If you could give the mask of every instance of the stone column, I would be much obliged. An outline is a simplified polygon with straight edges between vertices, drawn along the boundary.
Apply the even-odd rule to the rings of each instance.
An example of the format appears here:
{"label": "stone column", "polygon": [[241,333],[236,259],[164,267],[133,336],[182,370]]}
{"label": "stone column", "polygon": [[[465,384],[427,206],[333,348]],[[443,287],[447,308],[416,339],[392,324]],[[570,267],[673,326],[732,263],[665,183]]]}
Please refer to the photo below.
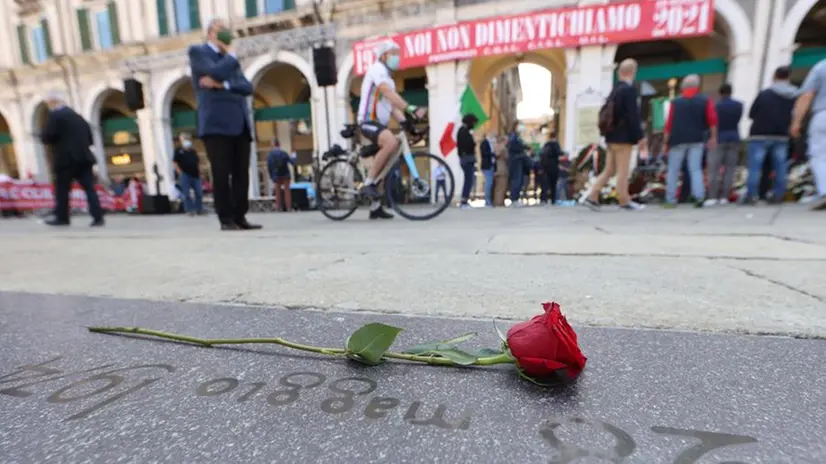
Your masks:
{"label": "stone column", "polygon": [[93,152],[97,162],[98,179],[104,180],[108,179],[108,168],[101,125],[98,119],[98,124],[92,125],[93,139],[94,142],[93,147]]}
{"label": "stone column", "polygon": [[256,125],[254,115],[253,99],[248,97],[249,119],[252,125],[252,140],[250,144],[250,166],[249,199],[257,199],[261,197],[261,188],[259,176],[256,133]]}

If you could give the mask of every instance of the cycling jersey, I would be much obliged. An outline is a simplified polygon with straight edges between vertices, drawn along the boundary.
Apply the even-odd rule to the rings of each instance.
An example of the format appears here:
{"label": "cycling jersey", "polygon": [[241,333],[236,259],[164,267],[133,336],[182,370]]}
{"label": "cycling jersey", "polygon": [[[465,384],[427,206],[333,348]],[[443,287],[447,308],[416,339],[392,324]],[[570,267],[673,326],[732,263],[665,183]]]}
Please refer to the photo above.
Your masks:
{"label": "cycling jersey", "polygon": [[377,122],[385,126],[389,123],[393,107],[389,100],[382,96],[379,89],[380,84],[387,84],[391,90],[395,91],[396,87],[393,79],[387,66],[380,61],[376,61],[368,70],[363,79],[361,90],[361,96],[357,116],[357,120],[359,124],[368,121]]}

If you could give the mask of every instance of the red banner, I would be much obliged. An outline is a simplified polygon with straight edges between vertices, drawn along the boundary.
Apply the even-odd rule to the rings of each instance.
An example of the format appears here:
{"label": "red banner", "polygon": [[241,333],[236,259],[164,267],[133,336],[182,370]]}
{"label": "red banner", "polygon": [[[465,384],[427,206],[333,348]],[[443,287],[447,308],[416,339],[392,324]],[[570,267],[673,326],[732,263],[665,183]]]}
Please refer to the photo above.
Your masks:
{"label": "red banner", "polygon": [[[50,209],[54,207],[54,193],[52,184],[36,183],[28,181],[14,181],[10,182],[0,182],[0,210],[27,210]],[[111,211],[122,211],[134,202],[130,200],[129,191],[119,198],[100,185],[95,186],[103,209]],[[80,185],[74,183],[70,192],[70,208],[75,209],[87,209],[86,195]]]}
{"label": "red banner", "polygon": [[[479,56],[520,53],[549,48],[571,48],[580,46],[634,42],[662,39],[671,39],[707,35],[712,32],[714,16],[714,0],[638,0],[627,2],[560,8],[509,16],[496,17],[447,25],[389,36],[399,45],[401,52],[400,69],[419,67],[441,62],[472,59]],[[359,41],[353,45],[355,75],[363,75],[375,59],[372,47],[382,38]]]}

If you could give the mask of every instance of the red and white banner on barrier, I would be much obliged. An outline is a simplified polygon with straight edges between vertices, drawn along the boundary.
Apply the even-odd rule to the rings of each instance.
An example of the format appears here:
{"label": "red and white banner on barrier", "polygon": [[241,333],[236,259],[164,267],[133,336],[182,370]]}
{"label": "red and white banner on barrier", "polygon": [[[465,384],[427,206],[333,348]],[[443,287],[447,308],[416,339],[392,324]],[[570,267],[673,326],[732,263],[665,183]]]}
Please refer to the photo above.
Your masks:
{"label": "red and white banner on barrier", "polygon": [[[400,69],[419,67],[447,61],[467,60],[482,56],[521,53],[544,49],[674,39],[712,34],[714,15],[714,0],[627,0],[598,5],[568,6],[510,16],[492,17],[390,35],[400,48]],[[355,75],[362,75],[375,60],[373,49],[379,38],[356,42],[353,46]]]}
{"label": "red and white banner on barrier", "polygon": [[[34,210],[54,208],[54,190],[53,185],[28,181],[10,181],[0,183],[0,210]],[[116,196],[99,184],[95,186],[102,208],[109,211],[123,211],[130,207],[137,207],[137,199],[127,191],[123,196]],[[88,206],[85,193],[79,184],[74,183],[70,192],[70,209],[84,209]]]}

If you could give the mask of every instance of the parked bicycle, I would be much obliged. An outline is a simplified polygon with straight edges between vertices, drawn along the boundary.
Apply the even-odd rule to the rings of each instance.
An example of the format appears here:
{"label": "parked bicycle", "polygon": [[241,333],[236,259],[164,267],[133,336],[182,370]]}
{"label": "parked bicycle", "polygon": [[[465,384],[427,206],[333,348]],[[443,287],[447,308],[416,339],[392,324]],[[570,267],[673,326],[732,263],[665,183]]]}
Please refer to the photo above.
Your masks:
{"label": "parked bicycle", "polygon": [[[413,153],[411,147],[421,141],[427,133],[428,127],[418,128],[410,117],[397,136],[400,142],[399,149],[388,160],[377,180],[384,191],[384,198],[388,206],[408,220],[429,220],[441,214],[451,203],[455,190],[453,173],[444,158],[423,152]],[[343,220],[349,217],[361,206],[369,206],[369,200],[359,193],[366,177],[368,164],[378,151],[378,146],[371,144],[357,148],[358,130],[356,124],[347,124],[340,134],[351,143],[350,150],[344,150],[340,145],[335,145],[321,157],[327,163],[318,175],[317,195],[319,211],[331,220]],[[413,139],[408,139],[408,132]]]}

